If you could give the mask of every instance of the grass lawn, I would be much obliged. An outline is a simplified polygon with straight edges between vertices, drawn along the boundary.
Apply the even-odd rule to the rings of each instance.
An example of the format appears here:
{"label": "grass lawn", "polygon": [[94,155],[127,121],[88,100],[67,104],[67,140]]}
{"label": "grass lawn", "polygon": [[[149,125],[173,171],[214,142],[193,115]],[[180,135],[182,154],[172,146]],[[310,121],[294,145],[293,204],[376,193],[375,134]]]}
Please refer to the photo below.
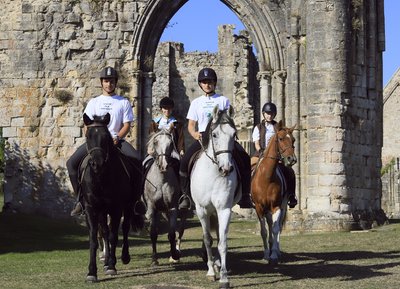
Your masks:
{"label": "grass lawn", "polygon": [[[168,243],[166,233],[159,237],[160,266],[151,267],[151,244],[148,235],[130,237],[132,263],[124,265],[118,260],[117,267],[119,275],[111,277],[104,275],[99,264],[99,283],[89,284],[85,282],[87,271],[89,251],[87,229],[72,220],[55,220],[31,215],[11,214],[2,213],[0,217],[0,288],[161,288],[160,284],[170,288],[190,287],[195,288],[218,288],[218,283],[206,280],[206,266],[200,257],[201,233],[200,225],[196,218],[191,219],[185,231],[181,262],[172,266],[169,262]],[[352,233],[348,232],[293,235],[285,235],[281,236],[282,263],[274,268],[262,261],[262,244],[255,221],[234,220],[231,224],[229,236],[228,267],[230,271],[230,283],[233,288],[302,288],[381,289],[391,289],[400,288],[400,251],[399,246],[400,224],[396,223],[377,228],[367,232]]]}

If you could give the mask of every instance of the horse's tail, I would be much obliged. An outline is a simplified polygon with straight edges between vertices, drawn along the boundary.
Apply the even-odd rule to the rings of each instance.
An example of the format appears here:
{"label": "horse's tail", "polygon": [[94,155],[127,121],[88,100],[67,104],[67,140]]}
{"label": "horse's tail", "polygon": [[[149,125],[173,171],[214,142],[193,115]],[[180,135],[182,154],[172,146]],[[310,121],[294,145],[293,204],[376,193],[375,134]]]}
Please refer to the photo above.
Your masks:
{"label": "horse's tail", "polygon": [[131,227],[134,233],[140,233],[144,228],[145,220],[143,215],[139,215],[133,214],[131,220]]}

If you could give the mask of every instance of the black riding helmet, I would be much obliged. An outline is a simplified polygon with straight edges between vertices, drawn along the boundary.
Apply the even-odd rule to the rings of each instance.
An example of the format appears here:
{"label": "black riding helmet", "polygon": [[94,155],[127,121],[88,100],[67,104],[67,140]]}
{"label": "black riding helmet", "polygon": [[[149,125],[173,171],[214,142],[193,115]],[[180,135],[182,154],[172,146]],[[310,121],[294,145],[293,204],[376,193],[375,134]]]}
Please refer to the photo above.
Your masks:
{"label": "black riding helmet", "polygon": [[213,69],[209,68],[205,68],[201,69],[198,75],[198,81],[199,83],[205,80],[209,80],[217,82],[217,77],[216,73]]}
{"label": "black riding helmet", "polygon": [[110,78],[118,80],[118,74],[116,70],[112,67],[108,66],[108,67],[103,68],[100,73],[100,80],[105,79],[110,79]]}
{"label": "black riding helmet", "polygon": [[266,102],[268,103],[265,103],[262,109],[262,112],[271,113],[277,114],[277,108],[275,104],[271,102]]}
{"label": "black riding helmet", "polygon": [[165,98],[162,98],[159,105],[160,105],[160,108],[164,108],[166,109],[170,108],[174,108],[174,101],[172,99],[168,97],[163,97]]}

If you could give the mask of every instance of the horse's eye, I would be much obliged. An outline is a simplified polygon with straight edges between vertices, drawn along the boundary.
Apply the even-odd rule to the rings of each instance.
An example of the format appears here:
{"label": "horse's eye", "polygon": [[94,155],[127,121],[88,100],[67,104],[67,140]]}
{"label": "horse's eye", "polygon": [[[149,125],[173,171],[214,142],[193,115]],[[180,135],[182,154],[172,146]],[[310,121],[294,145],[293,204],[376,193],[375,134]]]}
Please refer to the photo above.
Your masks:
{"label": "horse's eye", "polygon": [[212,133],[212,137],[215,138],[217,137],[217,134],[216,133]]}

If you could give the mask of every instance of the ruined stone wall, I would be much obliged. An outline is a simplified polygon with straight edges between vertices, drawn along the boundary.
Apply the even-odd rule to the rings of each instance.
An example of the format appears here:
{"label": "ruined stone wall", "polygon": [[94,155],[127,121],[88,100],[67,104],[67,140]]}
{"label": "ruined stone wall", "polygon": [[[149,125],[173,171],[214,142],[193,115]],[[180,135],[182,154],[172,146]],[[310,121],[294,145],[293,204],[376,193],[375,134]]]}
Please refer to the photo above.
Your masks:
{"label": "ruined stone wall", "polygon": [[[217,92],[229,98],[234,108],[238,112],[235,116],[235,122],[239,131],[239,138],[251,154],[250,138],[254,122],[254,111],[251,104],[259,101],[258,87],[252,83],[256,78],[258,68],[254,61],[255,57],[252,51],[251,43],[246,31],[242,31],[240,35],[233,35],[234,25],[221,25],[219,29],[219,39],[218,52],[214,53],[204,52],[185,52],[183,44],[179,43],[161,43],[158,48],[155,60],[155,81],[153,85],[153,115],[157,115],[159,111],[159,101],[166,96],[172,97],[176,104],[174,113],[177,118],[186,123],[186,115],[192,100],[202,94],[197,81],[198,71],[205,67],[212,67],[216,72],[218,77]],[[194,140],[188,135],[185,140],[189,144]],[[252,100],[248,96],[252,94]]]}
{"label": "ruined stone wall", "polygon": [[389,217],[397,218],[400,217],[400,134],[397,129],[398,123],[398,109],[400,105],[400,69],[398,69],[384,89],[383,96],[383,130],[382,167],[382,207]]}
{"label": "ruined stone wall", "polygon": [[[278,119],[282,119],[289,125],[298,124],[295,133],[298,162],[295,166],[299,204],[288,216],[288,228],[299,230],[332,230],[349,229],[356,225],[366,228],[382,220],[380,167],[381,161],[383,107],[382,98],[382,52],[384,48],[383,0],[358,1],[338,0],[296,0],[272,1],[222,0],[241,20],[247,29],[248,35],[231,36],[228,25],[220,31],[219,52],[215,54],[194,53],[186,55],[179,45],[166,47],[159,60],[154,59],[158,41],[168,22],[186,1],[144,0],[77,1],[61,0],[46,1],[42,0],[7,0],[2,2],[6,13],[0,14],[0,115],[0,125],[7,143],[6,152],[5,183],[6,202],[14,209],[27,212],[37,212],[53,216],[67,216],[73,201],[64,162],[83,141],[81,114],[88,100],[100,92],[98,73],[104,65],[112,65],[120,71],[119,91],[131,100],[137,120],[128,140],[142,153],[146,138],[146,126],[153,115],[154,100],[158,98],[157,86],[163,87],[159,94],[183,95],[183,101],[176,110],[183,117],[190,100],[199,94],[196,79],[198,70],[193,68],[212,63],[220,76],[219,86],[243,115],[236,121],[242,129],[259,120],[261,104],[271,100],[278,105]],[[248,42],[240,42],[248,36],[257,51],[257,63],[249,56]],[[163,76],[156,77],[158,68]]]}
{"label": "ruined stone wall", "polygon": [[130,47],[134,24],[145,4],[140,2],[116,2],[70,1],[42,1],[6,1],[3,8],[8,12],[0,16],[0,56],[1,84],[0,124],[3,128],[3,136],[7,141],[4,191],[6,203],[10,203],[13,208],[27,212],[37,212],[49,215],[67,215],[72,205],[69,180],[65,168],[65,161],[84,140],[82,133],[82,112],[88,100],[93,96],[101,93],[98,77],[99,70],[106,65],[116,66],[121,72],[122,76],[119,82],[122,95],[129,90],[127,75],[131,72],[124,68],[133,51]]}

